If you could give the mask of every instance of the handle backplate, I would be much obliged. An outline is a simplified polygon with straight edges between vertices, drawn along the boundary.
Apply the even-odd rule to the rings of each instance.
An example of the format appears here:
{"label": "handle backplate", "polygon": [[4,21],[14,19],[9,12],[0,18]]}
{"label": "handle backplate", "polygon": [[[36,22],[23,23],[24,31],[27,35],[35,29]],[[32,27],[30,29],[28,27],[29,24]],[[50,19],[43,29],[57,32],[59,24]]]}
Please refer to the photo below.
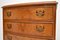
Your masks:
{"label": "handle backplate", "polygon": [[40,16],[44,16],[45,11],[44,8],[38,8],[36,11],[36,15],[42,17]]}
{"label": "handle backplate", "polygon": [[43,32],[44,30],[44,26],[36,26],[36,30],[39,32]]}

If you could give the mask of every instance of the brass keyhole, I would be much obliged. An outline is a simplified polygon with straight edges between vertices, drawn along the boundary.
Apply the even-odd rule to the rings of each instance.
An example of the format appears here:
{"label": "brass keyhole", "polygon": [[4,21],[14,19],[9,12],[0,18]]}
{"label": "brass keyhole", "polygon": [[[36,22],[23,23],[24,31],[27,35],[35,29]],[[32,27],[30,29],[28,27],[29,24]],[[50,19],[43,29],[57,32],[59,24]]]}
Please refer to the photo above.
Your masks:
{"label": "brass keyhole", "polygon": [[12,28],[12,24],[7,24],[7,28],[10,29]]}
{"label": "brass keyhole", "polygon": [[10,17],[11,15],[11,11],[9,11],[11,10],[7,11],[7,16]]}
{"label": "brass keyhole", "polygon": [[7,36],[7,40],[12,40],[12,36]]}

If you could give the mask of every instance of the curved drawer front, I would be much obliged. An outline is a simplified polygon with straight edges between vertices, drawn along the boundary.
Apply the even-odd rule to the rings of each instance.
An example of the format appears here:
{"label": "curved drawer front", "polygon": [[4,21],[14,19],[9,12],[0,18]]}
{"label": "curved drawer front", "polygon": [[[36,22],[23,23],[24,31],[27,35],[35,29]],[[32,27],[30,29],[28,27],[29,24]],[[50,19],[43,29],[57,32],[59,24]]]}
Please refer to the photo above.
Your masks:
{"label": "curved drawer front", "polygon": [[27,25],[23,27],[25,27],[24,33],[30,35],[28,34],[39,36],[53,36],[53,24],[25,24]]}
{"label": "curved drawer front", "polygon": [[[46,20],[50,21],[53,20],[53,14],[54,16],[53,10],[53,6],[49,6],[47,5],[45,6],[32,6],[24,7],[12,8],[8,8],[4,10],[4,19],[21,19],[34,20],[43,20],[48,21]],[[48,12],[48,10],[49,10],[49,11]]]}
{"label": "curved drawer front", "polygon": [[33,38],[25,37],[13,35],[12,34],[8,34],[6,35],[5,33],[5,40],[53,40],[51,39],[41,39]]}
{"label": "curved drawer front", "polygon": [[6,22],[8,23],[4,23],[5,29],[5,31],[7,31],[11,32],[24,34],[29,35],[30,35],[43,36],[53,36],[53,32],[54,28],[53,30],[54,25],[52,24],[31,24],[27,23],[29,24],[25,23],[27,24],[23,23],[12,23]]}

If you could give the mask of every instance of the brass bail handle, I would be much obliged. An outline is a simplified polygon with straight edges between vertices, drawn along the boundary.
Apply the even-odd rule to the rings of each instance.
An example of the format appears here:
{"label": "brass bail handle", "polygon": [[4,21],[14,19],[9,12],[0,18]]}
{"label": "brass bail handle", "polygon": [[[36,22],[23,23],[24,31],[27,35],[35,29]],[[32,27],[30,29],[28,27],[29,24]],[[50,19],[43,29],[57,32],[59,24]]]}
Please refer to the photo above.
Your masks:
{"label": "brass bail handle", "polygon": [[45,10],[44,8],[37,8],[36,11],[36,15],[41,17],[44,16]]}
{"label": "brass bail handle", "polygon": [[36,26],[36,30],[39,32],[43,32],[44,30],[44,26]]}
{"label": "brass bail handle", "polygon": [[36,10],[36,15],[39,16],[44,16],[44,12],[46,11],[43,10]]}

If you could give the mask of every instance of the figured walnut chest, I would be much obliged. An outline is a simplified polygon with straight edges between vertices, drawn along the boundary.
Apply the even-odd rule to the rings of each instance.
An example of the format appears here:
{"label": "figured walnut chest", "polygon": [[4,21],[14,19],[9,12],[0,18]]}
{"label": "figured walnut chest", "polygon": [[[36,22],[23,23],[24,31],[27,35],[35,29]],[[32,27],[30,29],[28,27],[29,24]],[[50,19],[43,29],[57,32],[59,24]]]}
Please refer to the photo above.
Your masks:
{"label": "figured walnut chest", "polygon": [[27,3],[17,4],[5,6],[3,6],[3,39],[6,40],[55,40],[56,30],[56,7],[57,3],[55,2],[40,2],[36,3]]}

